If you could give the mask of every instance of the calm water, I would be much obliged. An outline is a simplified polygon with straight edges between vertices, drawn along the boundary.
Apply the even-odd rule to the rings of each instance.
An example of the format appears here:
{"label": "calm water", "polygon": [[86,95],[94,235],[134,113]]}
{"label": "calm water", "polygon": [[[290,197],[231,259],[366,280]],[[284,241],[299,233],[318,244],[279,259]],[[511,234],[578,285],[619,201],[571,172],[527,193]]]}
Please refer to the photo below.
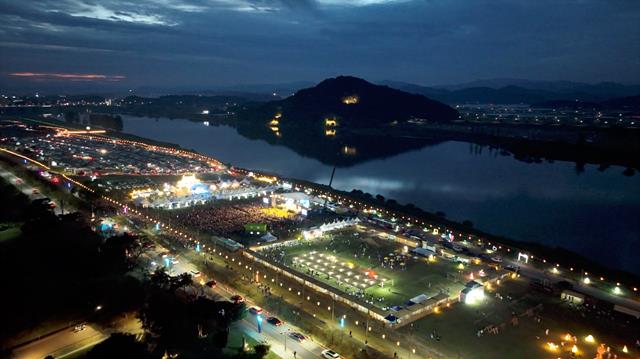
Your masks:
{"label": "calm water", "polygon": [[[574,163],[564,162],[527,164],[508,157],[497,156],[486,149],[478,154],[469,143],[452,141],[395,156],[391,158],[370,161],[348,168],[337,168],[333,187],[344,190],[357,189],[395,199],[402,203],[411,202],[428,211],[444,211],[449,219],[460,220],[469,219],[479,228],[494,234],[503,235],[516,239],[566,247],[609,266],[640,274],[640,262],[637,257],[640,240],[640,176],[626,177],[621,174],[624,168],[612,167],[603,172],[597,171],[596,166],[587,166],[583,173],[577,174]],[[151,119],[123,116],[125,132],[153,139],[175,143],[217,158],[221,161],[243,167],[276,172],[282,175],[327,184],[333,168],[314,159],[301,156],[286,147],[272,145],[260,140],[248,140],[229,127],[206,127],[199,123],[182,120]]]}

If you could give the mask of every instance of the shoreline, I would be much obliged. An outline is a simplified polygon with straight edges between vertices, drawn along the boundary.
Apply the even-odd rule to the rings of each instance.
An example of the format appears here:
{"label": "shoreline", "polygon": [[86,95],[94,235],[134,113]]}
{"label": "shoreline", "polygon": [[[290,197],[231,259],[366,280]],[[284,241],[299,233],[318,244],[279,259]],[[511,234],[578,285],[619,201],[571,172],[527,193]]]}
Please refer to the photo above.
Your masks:
{"label": "shoreline", "polygon": [[[503,236],[498,236],[479,229],[467,226],[461,222],[456,221],[441,217],[437,214],[423,210],[416,206],[399,204],[395,199],[380,201],[373,195],[356,190],[350,192],[338,190],[325,185],[303,180],[281,176],[267,171],[259,171],[237,167],[231,168],[240,171],[257,173],[268,176],[274,176],[287,181],[329,192],[376,207],[383,207],[392,212],[448,227],[454,230],[467,233],[505,247],[511,247],[515,250],[532,251],[537,258],[542,258],[550,266],[554,263],[561,263],[562,267],[587,269],[594,277],[597,272],[597,277],[610,278],[615,277],[617,282],[625,282],[640,283],[640,274],[635,274],[624,270],[607,267],[563,247],[555,247],[528,241],[523,241]],[[154,145],[190,151],[202,155],[197,151],[183,147],[177,144],[159,141],[123,132],[109,131],[107,136]],[[44,123],[69,128],[77,128],[77,126],[70,126],[64,122],[47,120],[43,121],[36,121],[28,119],[19,119],[29,121],[33,123]]]}

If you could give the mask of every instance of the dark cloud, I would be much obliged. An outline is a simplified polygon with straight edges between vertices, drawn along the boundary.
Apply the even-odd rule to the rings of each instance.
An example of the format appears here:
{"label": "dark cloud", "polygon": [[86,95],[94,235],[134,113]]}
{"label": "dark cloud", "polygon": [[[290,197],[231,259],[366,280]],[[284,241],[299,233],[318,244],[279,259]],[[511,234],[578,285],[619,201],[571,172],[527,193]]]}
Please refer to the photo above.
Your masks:
{"label": "dark cloud", "polygon": [[187,87],[209,87],[240,83],[283,82],[305,79],[314,80],[338,74],[352,74],[375,80],[389,79],[427,84],[447,83],[494,77],[512,77],[553,80],[640,82],[640,1],[573,0],[477,0],[472,2],[440,0],[147,0],[128,1],[48,0],[20,1],[0,0],[0,87],[17,87],[25,84],[7,72],[121,74],[127,77],[119,82],[122,86]]}

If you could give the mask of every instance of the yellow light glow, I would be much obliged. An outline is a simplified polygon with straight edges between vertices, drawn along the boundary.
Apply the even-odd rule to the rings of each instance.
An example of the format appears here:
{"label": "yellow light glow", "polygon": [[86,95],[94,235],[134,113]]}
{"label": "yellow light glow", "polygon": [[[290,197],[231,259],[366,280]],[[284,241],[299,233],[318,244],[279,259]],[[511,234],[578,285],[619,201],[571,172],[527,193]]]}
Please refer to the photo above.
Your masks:
{"label": "yellow light glow", "polygon": [[571,341],[572,339],[571,335],[567,333],[564,337],[564,340],[567,341]]}
{"label": "yellow light glow", "polygon": [[349,105],[356,104],[360,101],[359,100],[358,96],[354,95],[349,96],[345,97],[342,100],[343,103]]}
{"label": "yellow light glow", "polygon": [[574,344],[572,348],[571,347],[571,352],[575,354],[579,353],[578,352],[578,349],[577,345]]}
{"label": "yellow light glow", "polygon": [[585,341],[588,343],[594,343],[595,341],[594,337],[592,337],[594,336],[590,334],[585,337]]}
{"label": "yellow light glow", "polygon": [[335,118],[326,118],[325,121],[325,126],[330,126],[332,127],[337,126],[337,122]]}

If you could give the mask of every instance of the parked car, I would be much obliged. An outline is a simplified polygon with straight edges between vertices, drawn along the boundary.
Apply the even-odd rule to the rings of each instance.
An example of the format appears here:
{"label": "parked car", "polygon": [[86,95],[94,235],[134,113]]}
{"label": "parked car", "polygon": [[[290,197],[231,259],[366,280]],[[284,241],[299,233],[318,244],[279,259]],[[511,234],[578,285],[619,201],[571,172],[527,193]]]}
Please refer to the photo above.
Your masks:
{"label": "parked car", "polygon": [[231,300],[236,304],[238,304],[244,302],[244,298],[242,296],[238,295],[235,295],[231,297]]}
{"label": "parked car", "polygon": [[267,322],[275,326],[280,326],[284,323],[281,320],[276,317],[269,317],[268,319],[267,317]]}
{"label": "parked car", "polygon": [[253,306],[249,308],[249,312],[252,314],[257,315],[262,313],[263,311],[263,309],[262,308],[255,306]]}
{"label": "parked car", "polygon": [[322,357],[328,359],[339,359],[340,357],[341,356],[337,353],[331,350],[326,349],[328,350],[323,350],[321,354]]}

